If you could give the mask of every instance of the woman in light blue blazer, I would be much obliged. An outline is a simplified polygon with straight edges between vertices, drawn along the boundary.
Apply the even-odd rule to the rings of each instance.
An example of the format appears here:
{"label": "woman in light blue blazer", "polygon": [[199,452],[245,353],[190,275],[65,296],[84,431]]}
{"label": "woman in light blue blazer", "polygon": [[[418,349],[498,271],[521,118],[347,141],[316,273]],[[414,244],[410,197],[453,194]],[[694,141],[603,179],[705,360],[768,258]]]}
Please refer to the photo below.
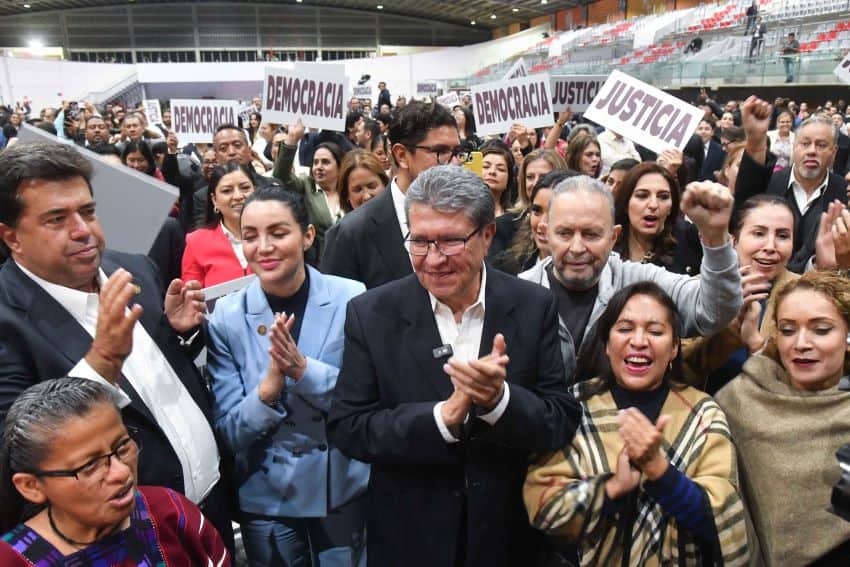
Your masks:
{"label": "woman in light blue blazer", "polygon": [[369,474],[368,465],[348,458],[328,443],[325,423],[343,354],[343,328],[348,300],[366,290],[360,282],[323,274],[304,263],[304,253],[311,245],[316,232],[309,219],[302,195],[273,186],[258,190],[245,202],[240,220],[244,255],[258,279],[240,291],[218,300],[211,318],[208,363],[212,379],[216,427],[235,458],[243,539],[249,560],[253,566],[348,565],[364,563],[365,492]]}

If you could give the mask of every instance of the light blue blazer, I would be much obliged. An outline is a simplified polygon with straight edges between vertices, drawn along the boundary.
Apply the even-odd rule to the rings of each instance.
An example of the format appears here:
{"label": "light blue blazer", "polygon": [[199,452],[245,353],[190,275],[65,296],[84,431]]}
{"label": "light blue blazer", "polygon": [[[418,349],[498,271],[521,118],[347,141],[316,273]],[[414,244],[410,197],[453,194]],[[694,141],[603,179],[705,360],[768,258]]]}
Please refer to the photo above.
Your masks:
{"label": "light blue blazer", "polygon": [[308,359],[305,374],[298,382],[288,378],[277,409],[260,402],[257,388],[268,370],[270,342],[268,332],[273,323],[273,314],[258,281],[216,303],[209,325],[208,366],[211,374],[216,428],[235,457],[240,509],[245,512],[280,517],[321,517],[364,492],[369,478],[369,465],[344,456],[338,449],[329,446],[326,434],[326,420],[343,355],[345,314],[348,300],[366,290],[362,283],[325,274],[309,267],[309,292],[298,342],[299,351]]}

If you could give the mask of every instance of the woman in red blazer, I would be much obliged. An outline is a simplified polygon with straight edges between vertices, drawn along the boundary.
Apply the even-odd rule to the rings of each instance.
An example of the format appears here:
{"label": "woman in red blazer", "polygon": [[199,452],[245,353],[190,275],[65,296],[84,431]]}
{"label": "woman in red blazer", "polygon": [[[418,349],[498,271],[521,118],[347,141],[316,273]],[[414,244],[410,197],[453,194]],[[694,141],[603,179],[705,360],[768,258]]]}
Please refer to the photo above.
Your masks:
{"label": "woman in red blazer", "polygon": [[186,246],[182,261],[182,277],[183,281],[196,280],[206,287],[241,277],[251,273],[242,251],[240,219],[243,204],[255,188],[250,173],[235,161],[215,168],[210,178],[209,189],[209,199],[207,203],[207,226],[186,235]]}

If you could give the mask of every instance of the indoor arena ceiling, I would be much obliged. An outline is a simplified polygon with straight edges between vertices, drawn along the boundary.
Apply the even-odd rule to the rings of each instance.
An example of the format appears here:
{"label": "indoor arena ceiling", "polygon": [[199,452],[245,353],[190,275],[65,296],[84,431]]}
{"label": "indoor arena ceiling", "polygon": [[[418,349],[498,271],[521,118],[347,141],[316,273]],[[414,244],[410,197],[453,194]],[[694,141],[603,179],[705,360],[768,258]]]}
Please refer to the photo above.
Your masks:
{"label": "indoor arena ceiling", "polygon": [[[527,22],[533,18],[553,13],[557,10],[585,4],[588,0],[312,0],[280,0],[276,1],[254,1],[250,4],[281,5],[324,6],[398,15],[469,25],[473,21],[479,27],[494,28],[517,22]],[[8,15],[50,11],[163,3],[174,4],[179,2],[161,0],[0,0],[0,15]],[[196,0],[193,4],[226,4],[226,2],[207,2],[203,0]]]}

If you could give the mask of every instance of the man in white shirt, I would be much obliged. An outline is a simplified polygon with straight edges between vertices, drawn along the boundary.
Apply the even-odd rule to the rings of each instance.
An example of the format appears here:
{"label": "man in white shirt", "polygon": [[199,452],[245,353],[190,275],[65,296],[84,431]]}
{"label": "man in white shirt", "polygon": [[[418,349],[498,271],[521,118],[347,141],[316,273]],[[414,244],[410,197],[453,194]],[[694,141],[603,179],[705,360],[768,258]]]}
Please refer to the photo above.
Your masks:
{"label": "man in white shirt", "polygon": [[146,257],[107,251],[90,184],[91,166],[71,145],[21,144],[0,154],[0,238],[11,256],[0,272],[0,419],[23,390],[37,382],[66,375],[97,381],[111,388],[131,434],[142,447],[137,483],[173,487],[201,506],[226,541],[232,543],[227,492],[219,471],[220,458],[211,423],[211,411],[206,388],[191,359],[202,346],[197,338],[205,304],[198,282],[172,281],[164,293],[156,269]]}
{"label": "man in white shirt", "polygon": [[610,171],[612,165],[620,160],[630,158],[640,162],[641,158],[632,141],[609,129],[599,134],[598,137],[602,161],[602,169],[601,173],[604,175]]}
{"label": "man in white shirt", "polygon": [[530,529],[520,494],[529,454],[563,448],[569,443],[581,416],[577,402],[568,394],[557,334],[557,309],[553,298],[540,287],[485,267],[484,259],[495,231],[495,204],[491,191],[479,176],[463,168],[438,165],[420,174],[406,192],[405,211],[410,231],[404,243],[415,273],[350,300],[346,317],[344,354],[328,422],[329,437],[344,453],[371,464],[370,497],[367,525],[369,565],[455,565],[495,567],[526,564],[540,546],[539,536]]}

